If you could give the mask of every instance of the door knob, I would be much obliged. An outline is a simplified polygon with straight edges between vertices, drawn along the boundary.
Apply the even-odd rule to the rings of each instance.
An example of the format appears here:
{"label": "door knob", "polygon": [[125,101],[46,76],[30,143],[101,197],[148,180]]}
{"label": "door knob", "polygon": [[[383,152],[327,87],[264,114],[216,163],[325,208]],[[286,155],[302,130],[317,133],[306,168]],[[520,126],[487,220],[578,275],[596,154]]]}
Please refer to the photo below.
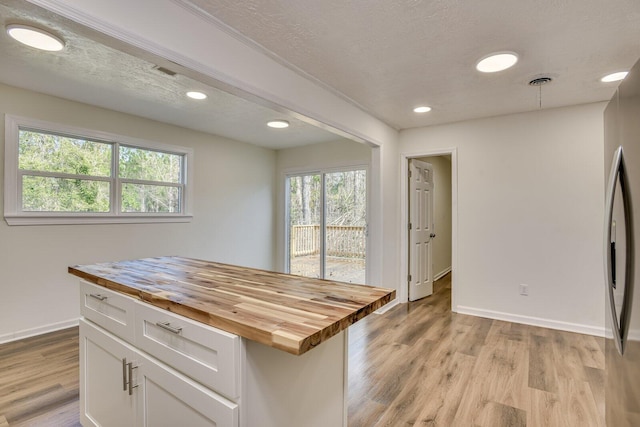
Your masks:
{"label": "door knob", "polygon": [[430,236],[431,238],[435,238],[436,236],[436,234],[435,233],[431,233]]}

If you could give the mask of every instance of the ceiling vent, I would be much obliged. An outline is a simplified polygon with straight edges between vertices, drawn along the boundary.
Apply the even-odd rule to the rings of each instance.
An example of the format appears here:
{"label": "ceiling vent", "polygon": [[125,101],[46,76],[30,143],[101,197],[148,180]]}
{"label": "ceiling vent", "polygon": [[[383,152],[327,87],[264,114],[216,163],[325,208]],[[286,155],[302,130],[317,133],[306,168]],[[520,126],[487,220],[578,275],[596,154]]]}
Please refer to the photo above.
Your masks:
{"label": "ceiling vent", "polygon": [[527,83],[531,86],[539,86],[544,85],[551,82],[553,78],[544,76],[542,77],[536,78],[528,82],[530,83]]}

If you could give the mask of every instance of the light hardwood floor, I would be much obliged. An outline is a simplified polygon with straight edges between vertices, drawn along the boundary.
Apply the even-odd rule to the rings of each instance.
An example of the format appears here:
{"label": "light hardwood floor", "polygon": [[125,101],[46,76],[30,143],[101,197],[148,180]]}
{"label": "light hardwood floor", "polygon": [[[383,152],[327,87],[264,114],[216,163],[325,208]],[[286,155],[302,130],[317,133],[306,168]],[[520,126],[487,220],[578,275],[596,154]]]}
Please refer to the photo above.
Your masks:
{"label": "light hardwood floor", "polygon": [[54,426],[79,426],[79,372],[78,368],[79,348],[78,327],[0,345],[0,427],[15,426],[45,427]]}
{"label": "light hardwood floor", "polygon": [[[604,426],[603,340],[594,337],[456,314],[450,312],[450,280],[447,276],[436,283],[434,295],[414,303],[399,305],[385,314],[370,316],[350,328],[349,427],[399,426],[486,427],[555,427]],[[0,345],[0,426],[78,426],[78,329],[72,329]]]}
{"label": "light hardwood floor", "polygon": [[350,329],[349,384],[349,427],[395,426],[528,427],[583,427],[604,425],[604,340],[595,337],[451,313],[450,275],[436,283],[434,295],[414,303],[399,305],[383,315],[367,317]]}

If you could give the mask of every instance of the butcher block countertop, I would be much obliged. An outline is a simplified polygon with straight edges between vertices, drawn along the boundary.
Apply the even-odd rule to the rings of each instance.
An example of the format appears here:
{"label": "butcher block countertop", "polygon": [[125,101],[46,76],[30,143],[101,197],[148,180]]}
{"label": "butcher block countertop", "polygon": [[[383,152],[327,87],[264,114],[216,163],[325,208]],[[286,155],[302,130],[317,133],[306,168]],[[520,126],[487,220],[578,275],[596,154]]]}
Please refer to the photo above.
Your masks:
{"label": "butcher block countertop", "polygon": [[335,282],[181,257],[159,257],[135,260],[68,267],[68,272],[87,281],[139,299],[150,304],[295,355],[303,354],[394,299],[396,291],[382,288]]}

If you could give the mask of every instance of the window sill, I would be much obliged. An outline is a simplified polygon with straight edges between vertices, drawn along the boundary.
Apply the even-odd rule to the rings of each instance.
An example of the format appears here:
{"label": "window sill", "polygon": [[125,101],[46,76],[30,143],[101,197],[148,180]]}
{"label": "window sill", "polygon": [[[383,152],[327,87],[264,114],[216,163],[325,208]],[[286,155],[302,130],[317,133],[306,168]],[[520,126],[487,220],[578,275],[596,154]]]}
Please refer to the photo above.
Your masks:
{"label": "window sill", "polygon": [[116,216],[88,216],[58,215],[54,216],[50,215],[46,216],[29,215],[17,216],[11,216],[5,215],[4,219],[9,226],[51,225],[69,225],[124,224],[151,223],[184,223],[189,222],[193,219],[193,215],[163,215],[151,216],[147,215],[143,216],[128,215]]}

